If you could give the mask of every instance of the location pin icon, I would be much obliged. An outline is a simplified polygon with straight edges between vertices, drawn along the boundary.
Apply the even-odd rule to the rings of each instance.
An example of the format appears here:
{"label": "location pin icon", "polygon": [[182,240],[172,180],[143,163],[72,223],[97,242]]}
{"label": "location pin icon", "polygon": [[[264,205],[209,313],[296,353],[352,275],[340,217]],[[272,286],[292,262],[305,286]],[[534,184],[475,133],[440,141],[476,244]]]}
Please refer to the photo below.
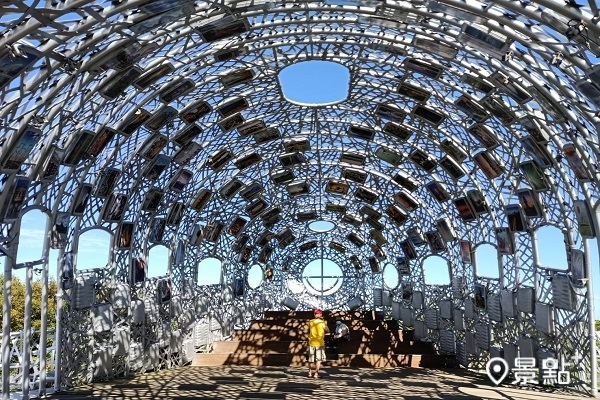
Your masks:
{"label": "location pin icon", "polygon": [[486,365],[486,371],[488,376],[492,382],[496,385],[500,385],[502,381],[506,378],[509,372],[509,366],[507,362],[503,358],[499,357],[494,357],[489,360]]}

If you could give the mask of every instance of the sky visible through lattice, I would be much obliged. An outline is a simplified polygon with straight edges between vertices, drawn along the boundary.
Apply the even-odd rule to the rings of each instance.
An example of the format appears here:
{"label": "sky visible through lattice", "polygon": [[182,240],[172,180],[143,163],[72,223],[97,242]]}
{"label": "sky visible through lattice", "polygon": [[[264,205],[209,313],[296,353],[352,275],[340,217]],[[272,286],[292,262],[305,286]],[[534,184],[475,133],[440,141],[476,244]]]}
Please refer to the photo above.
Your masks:
{"label": "sky visible through lattice", "polygon": [[[304,65],[305,68],[295,68],[280,76],[280,80],[286,80],[290,85],[282,90],[285,96],[294,97],[298,103],[315,104],[330,104],[348,95],[348,78],[343,70],[332,68],[331,62],[303,62],[295,65]],[[31,211],[24,216],[22,223],[17,263],[41,259],[43,243],[41,239],[45,235],[46,218],[38,211]],[[77,265],[78,270],[107,267],[109,257],[110,235],[106,232],[99,230],[92,230],[83,234],[78,248]],[[566,269],[566,259],[565,246],[560,236],[542,233],[538,237],[538,251],[542,265],[546,262],[556,262],[553,268]],[[150,249],[148,257],[149,269],[149,277],[156,277],[168,274],[168,265],[169,251],[165,246],[159,245]],[[493,247],[489,246],[478,255],[478,276],[498,278],[497,258]],[[449,274],[445,273],[446,265],[441,257],[433,257],[425,269],[427,275],[425,281],[429,284],[448,284]],[[597,245],[590,241],[590,261],[592,266],[594,291],[594,303],[596,319],[600,319],[600,276]],[[198,273],[198,284],[214,284],[220,281],[221,266],[216,259],[201,264]],[[56,278],[58,250],[49,250],[49,273],[51,278]],[[383,268],[384,281],[393,282],[399,280],[392,268]],[[248,278],[254,282],[261,281],[262,269],[252,268]],[[332,270],[333,266],[329,260],[324,260],[323,265],[323,275],[328,276],[334,274]],[[14,271],[13,275],[21,279],[26,275],[24,269]],[[383,267],[395,261],[391,259],[381,265]],[[3,256],[0,260],[0,267],[4,266]]]}

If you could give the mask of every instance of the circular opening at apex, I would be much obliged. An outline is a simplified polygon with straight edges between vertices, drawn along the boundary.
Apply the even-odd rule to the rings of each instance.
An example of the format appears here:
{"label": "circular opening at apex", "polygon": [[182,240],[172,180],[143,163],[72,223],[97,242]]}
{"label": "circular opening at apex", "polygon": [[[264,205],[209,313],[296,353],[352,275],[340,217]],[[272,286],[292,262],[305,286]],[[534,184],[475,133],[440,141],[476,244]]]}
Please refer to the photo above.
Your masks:
{"label": "circular opening at apex", "polygon": [[348,97],[350,78],[350,72],[348,68],[338,63],[329,61],[312,60],[299,62],[288,66],[281,70],[278,76],[279,83],[285,100],[294,104],[306,106],[325,106],[335,104],[343,101]]}
{"label": "circular opening at apex", "polygon": [[336,225],[333,222],[324,220],[316,220],[318,221],[311,222],[309,225],[309,229],[313,231],[313,232],[320,233],[328,232],[334,229]]}

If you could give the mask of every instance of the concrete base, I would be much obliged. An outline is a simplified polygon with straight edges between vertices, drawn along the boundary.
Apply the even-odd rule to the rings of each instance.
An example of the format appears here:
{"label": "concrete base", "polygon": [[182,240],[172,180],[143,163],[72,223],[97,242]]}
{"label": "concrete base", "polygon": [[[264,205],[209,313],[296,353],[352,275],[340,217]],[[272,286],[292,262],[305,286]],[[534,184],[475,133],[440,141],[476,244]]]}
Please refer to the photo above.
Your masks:
{"label": "concrete base", "polygon": [[586,399],[583,395],[533,386],[523,387],[506,384],[497,387],[492,384],[486,375],[473,373],[460,369],[440,370],[416,368],[386,368],[382,369],[343,367],[323,367],[320,379],[308,378],[306,367],[278,367],[223,366],[219,367],[186,367],[145,374],[127,380],[121,379],[80,388],[70,392],[51,395],[46,398],[70,400],[123,399],[149,400],[154,399],[221,399],[225,400],[252,399],[276,399],[287,400],[313,398],[324,399],[336,398],[358,400],[402,400],[435,399],[471,400],[489,399],[510,400],[567,400]]}

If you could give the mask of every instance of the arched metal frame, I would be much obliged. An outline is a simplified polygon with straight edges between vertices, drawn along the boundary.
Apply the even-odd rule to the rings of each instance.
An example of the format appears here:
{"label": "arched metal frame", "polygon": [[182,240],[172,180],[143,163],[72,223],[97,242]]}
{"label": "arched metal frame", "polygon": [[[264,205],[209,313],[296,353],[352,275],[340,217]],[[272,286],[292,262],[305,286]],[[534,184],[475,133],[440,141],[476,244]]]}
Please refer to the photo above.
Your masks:
{"label": "arched metal frame", "polygon": [[[591,281],[588,238],[596,238],[598,202],[598,108],[600,104],[600,74],[594,63],[600,55],[599,9],[593,0],[580,6],[552,0],[525,3],[504,1],[298,1],[277,3],[262,1],[28,1],[1,4],[0,85],[2,130],[0,244],[5,263],[2,358],[4,398],[12,390],[45,392],[47,376],[43,372],[33,384],[25,373],[32,367],[45,371],[46,348],[41,345],[36,358],[30,354],[31,317],[25,319],[18,383],[11,380],[11,357],[19,351],[9,340],[12,268],[28,267],[27,284],[31,286],[31,265],[15,265],[22,209],[36,206],[51,213],[42,264],[47,286],[49,246],[59,247],[61,263],[55,389],[188,362],[199,320],[217,324],[218,335],[227,336],[231,328],[280,305],[290,295],[307,307],[316,300],[291,293],[286,282],[298,278],[307,262],[324,257],[334,260],[344,271],[343,289],[319,301],[327,307],[342,308],[358,294],[369,308],[379,301],[371,289],[383,287],[378,262],[393,261],[404,271],[400,286],[381,301],[392,316],[415,328],[416,338],[434,341],[440,352],[455,353],[461,365],[480,369],[491,356],[584,358],[570,367],[573,389],[596,394],[596,368]],[[326,106],[303,107],[283,100],[276,74],[284,67],[303,60],[329,60],[348,67],[351,87],[346,101]],[[115,232],[108,268],[90,271],[76,261],[79,234],[93,227]],[[536,228],[553,224],[564,232],[569,271],[555,271],[537,263]],[[499,248],[500,279],[482,278],[475,275],[468,247],[487,242]],[[168,278],[148,279],[139,274],[150,246],[164,242],[171,250]],[[451,263],[451,286],[424,285],[422,260],[433,252]],[[197,264],[207,256],[223,259],[223,284],[197,287]],[[234,282],[257,260],[274,274],[255,289]],[[308,222],[323,218],[337,221],[335,229],[323,234],[309,230]],[[56,242],[52,233],[57,220],[69,218],[67,236]],[[476,293],[486,295],[486,308],[474,303]]]}

